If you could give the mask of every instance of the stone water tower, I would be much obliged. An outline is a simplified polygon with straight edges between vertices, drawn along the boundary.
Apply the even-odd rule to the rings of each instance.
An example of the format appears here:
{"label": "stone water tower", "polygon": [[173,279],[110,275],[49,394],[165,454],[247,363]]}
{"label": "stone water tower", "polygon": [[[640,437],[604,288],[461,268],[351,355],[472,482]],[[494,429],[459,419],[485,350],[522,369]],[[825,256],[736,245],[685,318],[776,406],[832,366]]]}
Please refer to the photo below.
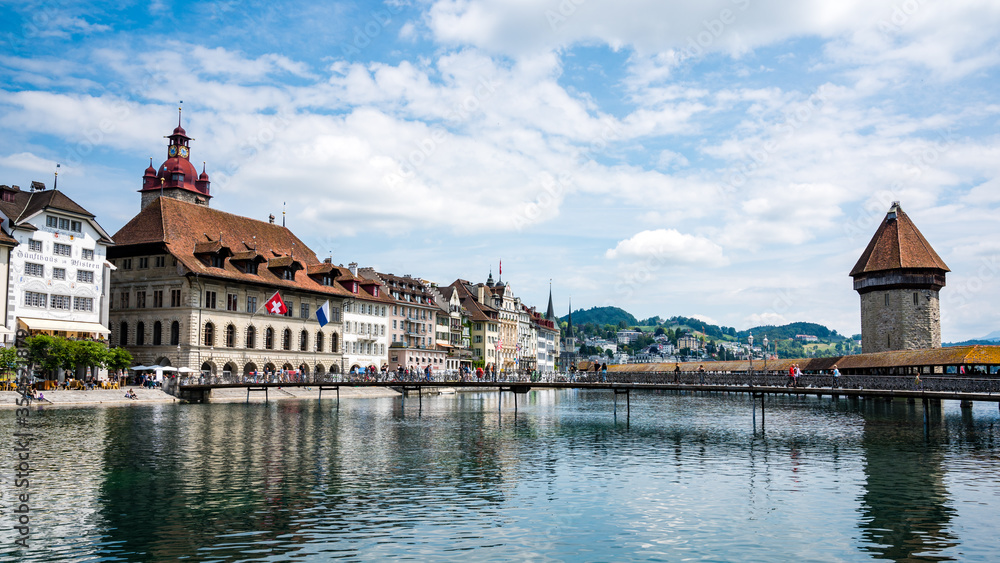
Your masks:
{"label": "stone water tower", "polygon": [[854,288],[861,296],[862,349],[865,353],[898,350],[937,348],[941,347],[939,292],[945,285],[946,273],[949,269],[901,208],[898,201],[893,203],[885,218],[850,274],[854,280]]}

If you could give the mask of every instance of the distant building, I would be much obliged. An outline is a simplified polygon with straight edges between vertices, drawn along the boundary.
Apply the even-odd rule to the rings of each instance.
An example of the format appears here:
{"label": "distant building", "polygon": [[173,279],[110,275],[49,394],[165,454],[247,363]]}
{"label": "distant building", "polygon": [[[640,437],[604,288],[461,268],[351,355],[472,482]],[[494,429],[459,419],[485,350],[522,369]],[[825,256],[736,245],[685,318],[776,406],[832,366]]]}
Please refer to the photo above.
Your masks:
{"label": "distant building", "polygon": [[468,321],[470,325],[470,338],[471,362],[473,366],[491,370],[498,365],[498,361],[501,356],[500,351],[500,324],[499,311],[489,303],[487,288],[482,284],[474,284],[468,281],[459,279],[450,284],[456,291],[464,310],[468,312]]}
{"label": "distant building", "polygon": [[635,342],[643,335],[643,331],[629,330],[623,330],[617,332],[616,336],[618,344],[630,344]]}
{"label": "distant building", "polygon": [[795,335],[795,339],[804,342],[817,342],[819,338],[814,335],[798,334],[800,335]]}
{"label": "distant building", "polygon": [[862,349],[866,353],[897,350],[936,348],[941,347],[939,292],[945,285],[946,272],[950,270],[900,207],[899,202],[894,202],[886,216],[850,274],[854,280],[854,288],[861,296]]}
{"label": "distant building", "polygon": [[680,337],[677,341],[677,346],[678,350],[687,348],[693,351],[700,350],[702,346],[700,340],[694,336],[688,335]]}
{"label": "distant building", "polygon": [[436,302],[436,296],[422,280],[408,275],[398,275],[377,273],[372,269],[367,268],[359,270],[359,276],[378,281],[384,286],[391,303],[391,311],[389,317],[391,323],[388,360],[389,370],[395,370],[399,367],[422,370],[429,366],[433,372],[441,371],[447,369],[447,350],[437,345],[437,315],[443,312]]}

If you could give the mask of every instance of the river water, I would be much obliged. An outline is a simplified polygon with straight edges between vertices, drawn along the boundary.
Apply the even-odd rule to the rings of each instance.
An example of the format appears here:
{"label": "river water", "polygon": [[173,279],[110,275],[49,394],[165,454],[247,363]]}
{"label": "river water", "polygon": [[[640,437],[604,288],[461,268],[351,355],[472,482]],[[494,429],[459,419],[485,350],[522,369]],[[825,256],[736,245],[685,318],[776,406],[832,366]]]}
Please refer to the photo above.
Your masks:
{"label": "river water", "polygon": [[951,401],[925,409],[918,403],[799,397],[767,398],[763,423],[745,395],[633,392],[628,423],[623,395],[616,406],[610,391],[535,391],[519,396],[516,415],[512,394],[475,393],[402,399],[291,401],[250,404],[165,405],[50,409],[31,412],[29,547],[15,546],[16,497],[27,489],[15,487],[15,412],[0,411],[1,560],[37,561],[201,561],[382,560],[724,561],[995,560],[998,543],[996,515],[1000,507],[1000,425],[996,404],[978,404],[964,411]]}

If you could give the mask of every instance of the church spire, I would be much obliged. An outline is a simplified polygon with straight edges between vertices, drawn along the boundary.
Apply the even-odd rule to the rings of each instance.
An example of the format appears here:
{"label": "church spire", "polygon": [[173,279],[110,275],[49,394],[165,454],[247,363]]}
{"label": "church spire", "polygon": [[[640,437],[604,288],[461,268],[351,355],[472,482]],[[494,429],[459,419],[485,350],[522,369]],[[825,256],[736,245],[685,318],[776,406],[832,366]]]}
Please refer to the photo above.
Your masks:
{"label": "church spire", "polygon": [[567,325],[567,338],[572,338],[573,336],[572,314],[572,310],[571,297],[569,300],[568,327]]}
{"label": "church spire", "polygon": [[548,303],[547,311],[545,317],[548,320],[554,320],[555,316],[553,303],[552,292],[551,279],[550,282],[550,289]]}

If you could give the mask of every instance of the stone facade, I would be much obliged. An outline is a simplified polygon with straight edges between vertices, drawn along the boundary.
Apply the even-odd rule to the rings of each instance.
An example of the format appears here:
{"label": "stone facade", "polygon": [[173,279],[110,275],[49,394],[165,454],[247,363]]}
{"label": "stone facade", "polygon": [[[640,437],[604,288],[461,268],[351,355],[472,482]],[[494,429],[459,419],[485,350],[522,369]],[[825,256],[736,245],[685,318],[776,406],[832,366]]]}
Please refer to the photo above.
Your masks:
{"label": "stone facade", "polygon": [[[204,196],[180,189],[172,188],[163,190],[163,197],[169,197],[190,203],[201,205],[208,205],[208,202]],[[161,196],[160,191],[154,190],[141,192],[141,208],[145,208]]]}
{"label": "stone facade", "polygon": [[[312,313],[330,297],[302,292],[282,291],[282,297],[289,308],[289,316],[271,315],[258,310],[273,293],[274,289],[226,280],[196,278],[178,274],[175,259],[168,255],[134,256],[114,259],[117,267],[113,281],[110,343],[127,348],[140,365],[189,366],[211,375],[244,374],[259,371],[299,370],[307,374],[342,373],[342,335],[340,316],[341,300],[330,299],[334,321],[322,328]],[[144,267],[138,267],[142,257]]]}
{"label": "stone facade", "polygon": [[861,299],[862,350],[866,353],[933,348],[941,347],[939,291],[946,285],[946,274],[949,269],[901,208],[898,202],[894,202],[883,221],[850,274],[854,279],[854,287]]}
{"label": "stone facade", "polygon": [[941,346],[939,292],[932,289],[892,289],[883,291],[872,291],[861,295],[862,348],[866,353],[899,350],[937,348]]}

